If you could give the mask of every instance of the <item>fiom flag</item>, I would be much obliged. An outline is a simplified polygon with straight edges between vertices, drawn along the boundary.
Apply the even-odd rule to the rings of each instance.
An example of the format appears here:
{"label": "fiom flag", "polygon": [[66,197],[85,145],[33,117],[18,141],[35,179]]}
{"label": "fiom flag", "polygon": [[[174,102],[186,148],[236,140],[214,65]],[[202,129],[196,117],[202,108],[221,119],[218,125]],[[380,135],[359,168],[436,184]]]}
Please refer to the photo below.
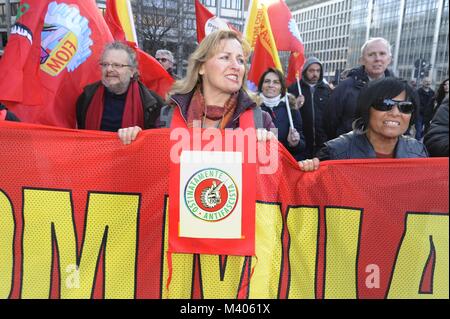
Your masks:
{"label": "fiom flag", "polygon": [[11,29],[11,35],[0,63],[0,99],[24,122],[38,123],[72,128],[76,126],[75,106],[76,101],[84,86],[101,78],[98,64],[99,58],[105,43],[112,41],[112,36],[94,1],[90,0],[64,0],[60,1],[44,0],[25,0],[20,2],[16,23]]}

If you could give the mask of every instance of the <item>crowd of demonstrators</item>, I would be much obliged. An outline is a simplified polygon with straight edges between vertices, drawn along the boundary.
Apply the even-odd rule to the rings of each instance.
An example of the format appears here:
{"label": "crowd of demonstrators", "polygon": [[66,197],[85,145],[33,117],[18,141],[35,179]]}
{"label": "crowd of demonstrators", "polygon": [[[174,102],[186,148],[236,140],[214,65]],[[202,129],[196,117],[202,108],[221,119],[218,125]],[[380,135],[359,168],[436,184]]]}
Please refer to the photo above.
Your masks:
{"label": "crowd of demonstrators", "polygon": [[77,125],[79,129],[86,129],[118,132],[119,137],[124,144],[129,144],[143,128],[146,129],[155,128],[156,121],[159,116],[161,108],[165,105],[163,100],[155,93],[146,88],[138,79],[138,68],[136,55],[133,49],[121,42],[114,42],[105,46],[100,63],[102,77],[101,80],[85,87],[78,99],[76,107],[77,115]]}
{"label": "crowd of demonstrators", "polygon": [[[205,37],[189,58],[186,78],[176,81],[170,93],[169,104],[161,112],[160,123],[161,127],[171,127],[173,123],[183,123],[186,127],[217,128],[236,128],[247,125],[259,128],[258,140],[263,140],[275,138],[269,131],[274,125],[269,114],[260,109],[246,91],[245,80],[247,69],[247,59],[249,52],[249,48],[236,32],[220,30],[212,33]],[[252,119],[252,123],[245,122],[242,118]],[[252,115],[244,118],[243,114]]]}
{"label": "crowd of demonstrators", "polygon": [[[308,58],[303,67],[301,80],[286,89],[285,78],[281,72],[273,68],[266,70],[259,82],[257,99],[248,93],[246,88],[247,60],[250,51],[246,42],[234,31],[219,30],[208,35],[190,56],[186,76],[176,81],[172,88],[167,102],[139,82],[137,59],[134,50],[124,43],[114,42],[106,45],[101,57],[101,80],[86,86],[76,102],[77,128],[117,132],[122,144],[128,144],[135,140],[142,129],[170,127],[175,116],[178,123],[184,123],[187,127],[216,128],[222,129],[242,127],[241,123],[251,118],[251,125],[258,128],[258,140],[275,138],[268,130],[277,127],[279,140],[299,162],[302,169],[309,170],[318,168],[319,160],[353,158],[383,158],[426,157],[428,152],[420,141],[426,132],[426,144],[432,156],[448,156],[448,79],[444,80],[434,94],[429,77],[422,80],[421,87],[416,91],[404,81],[395,78],[388,68],[391,61],[391,48],[389,42],[383,38],[371,38],[361,47],[360,66],[343,72],[344,79],[332,90],[324,78],[324,68],[322,62],[314,57]],[[167,50],[157,50],[155,57],[173,76],[173,54]],[[0,120],[20,120],[0,104]],[[415,124],[416,128],[415,140],[403,135]],[[296,98],[286,106],[287,90]],[[290,123],[288,109],[293,121],[293,128]]]}
{"label": "crowd of demonstrators", "polygon": [[305,61],[300,82],[301,94],[296,82],[289,87],[288,91],[297,97],[296,102],[300,110],[303,121],[303,131],[306,142],[306,148],[302,159],[314,157],[316,153],[324,143],[328,140],[325,128],[325,116],[330,97],[331,91],[329,85],[324,82],[323,76],[324,72],[322,63],[316,57],[310,57]]}
{"label": "crowd of demonstrators", "polygon": [[405,81],[395,78],[383,78],[374,81],[361,91],[357,101],[356,118],[353,124],[353,131],[342,135],[325,143],[324,147],[319,151],[314,166],[311,161],[298,162],[302,170],[314,170],[318,168],[320,160],[355,159],[384,158],[418,158],[429,157],[425,145],[415,139],[404,134],[415,121],[415,117],[419,109],[419,102],[414,91]]}
{"label": "crowd of demonstrators", "polygon": [[158,49],[155,54],[155,58],[174,79],[177,81],[178,77],[174,72],[174,57],[171,51],[164,49]]}
{"label": "crowd of demonstrators", "polygon": [[18,122],[20,121],[18,117],[13,113],[7,109],[4,105],[0,103],[0,121],[4,120],[9,121],[14,121]]}
{"label": "crowd of demonstrators", "polygon": [[420,103],[420,111],[416,115],[415,130],[416,130],[415,134],[415,138],[419,140],[423,138],[424,127],[425,123],[429,123],[433,112],[433,106],[432,102],[435,92],[431,88],[431,78],[424,78],[422,81],[422,86],[416,91],[419,97]]}
{"label": "crowd of demonstrators", "polygon": [[278,139],[297,160],[304,158],[302,154],[305,148],[305,139],[303,135],[302,122],[302,117],[296,105],[294,97],[288,93],[288,100],[292,121],[294,126],[293,129],[290,125],[288,110],[286,103],[286,86],[284,76],[278,69],[272,68],[268,68],[262,75],[258,85],[259,99],[258,103],[263,110],[269,113],[275,126],[278,130]]}
{"label": "crowd of demonstrators", "polygon": [[436,157],[449,157],[449,99],[448,94],[438,108],[430,124],[430,128],[424,137],[424,142],[431,156]]}
{"label": "crowd of demonstrators", "polygon": [[347,78],[339,84],[337,88],[332,92],[326,113],[327,135],[329,139],[337,137],[352,130],[352,125],[356,108],[356,102],[361,89],[365,87],[370,81],[385,77],[393,76],[387,68],[391,61],[391,47],[388,41],[383,38],[373,38],[365,42],[361,49],[360,66],[352,70],[347,74]]}

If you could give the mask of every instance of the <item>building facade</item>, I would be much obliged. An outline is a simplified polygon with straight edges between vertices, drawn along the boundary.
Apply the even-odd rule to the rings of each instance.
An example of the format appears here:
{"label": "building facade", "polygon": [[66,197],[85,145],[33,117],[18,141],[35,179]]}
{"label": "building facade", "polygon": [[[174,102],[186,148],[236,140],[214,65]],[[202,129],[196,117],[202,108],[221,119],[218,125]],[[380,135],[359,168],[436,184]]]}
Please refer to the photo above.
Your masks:
{"label": "building facade", "polygon": [[350,35],[350,26],[351,4],[352,0],[333,0],[328,2],[318,1],[309,1],[310,6],[304,7],[292,13],[298,25],[300,33],[304,42],[305,52],[306,57],[314,56],[323,62],[324,72],[325,78],[329,81],[333,80],[335,75],[346,68],[348,54]]}
{"label": "building facade", "polygon": [[436,84],[448,77],[449,45],[449,0],[371,0],[367,1],[353,0],[352,9],[352,22],[350,30],[352,37],[349,44],[348,66],[357,64],[361,45],[367,38],[381,36],[385,38],[391,43],[393,59],[392,68],[397,76],[407,79],[413,79],[419,75],[414,74],[416,61],[423,60],[425,65],[430,68],[428,74]]}
{"label": "building facade", "polygon": [[13,25],[18,11],[19,5],[20,0],[0,0],[0,57],[3,52],[3,50],[7,42],[9,28]]}
{"label": "building facade", "polygon": [[418,76],[415,65],[416,61],[423,61],[429,69],[429,75],[436,85],[448,77],[449,11],[449,0],[337,0],[323,1],[313,0],[305,1],[300,4],[296,0],[286,1],[293,11],[293,15],[297,22],[305,45],[306,56],[315,55],[324,62],[325,74],[330,78],[346,69],[354,67],[359,64],[360,49],[364,42],[372,37],[384,37],[391,43],[393,60],[391,68],[397,76],[407,79],[413,79]]}

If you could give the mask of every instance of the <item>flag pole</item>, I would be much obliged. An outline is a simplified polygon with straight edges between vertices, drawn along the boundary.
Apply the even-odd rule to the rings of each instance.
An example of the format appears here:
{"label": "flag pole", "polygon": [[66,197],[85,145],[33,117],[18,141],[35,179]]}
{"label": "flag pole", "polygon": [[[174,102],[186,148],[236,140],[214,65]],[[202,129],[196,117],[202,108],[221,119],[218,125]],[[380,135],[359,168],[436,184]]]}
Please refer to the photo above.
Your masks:
{"label": "flag pole", "polygon": [[299,76],[296,76],[297,85],[298,89],[299,95],[303,95],[302,92],[299,79]]}
{"label": "flag pole", "polygon": [[288,97],[288,92],[286,89],[285,96],[285,101],[288,117],[290,125],[290,128],[293,129],[294,129],[293,121],[291,113],[290,108]]}

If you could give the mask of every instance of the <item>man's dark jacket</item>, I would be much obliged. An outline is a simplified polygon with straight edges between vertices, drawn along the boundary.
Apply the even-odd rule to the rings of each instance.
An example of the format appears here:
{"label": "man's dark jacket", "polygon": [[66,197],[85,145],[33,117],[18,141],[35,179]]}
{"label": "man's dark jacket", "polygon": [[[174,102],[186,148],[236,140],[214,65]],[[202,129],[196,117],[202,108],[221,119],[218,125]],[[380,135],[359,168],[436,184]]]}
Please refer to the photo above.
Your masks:
{"label": "man's dark jacket", "polygon": [[[331,95],[326,114],[326,127],[328,139],[332,139],[342,134],[352,131],[352,121],[353,123],[357,104],[357,99],[361,90],[369,83],[369,78],[363,66],[359,67],[351,70],[348,74],[347,78],[338,85]],[[385,77],[394,76],[389,70],[385,70]]]}
{"label": "man's dark jacket", "polygon": [[[323,80],[323,67],[321,62],[317,59],[312,57],[305,62],[300,83],[302,94],[305,97],[305,101],[303,105],[300,109],[301,116],[303,124],[303,132],[305,137],[306,145],[302,158],[310,158],[314,157],[316,152],[322,147],[323,143],[328,140],[325,128],[325,115],[331,94],[331,90],[327,84]],[[306,70],[313,64],[319,64],[321,68],[321,72],[319,80],[315,87],[313,95],[310,86],[305,80],[306,78]],[[297,83],[293,83],[287,90],[296,97],[300,96]]]}

